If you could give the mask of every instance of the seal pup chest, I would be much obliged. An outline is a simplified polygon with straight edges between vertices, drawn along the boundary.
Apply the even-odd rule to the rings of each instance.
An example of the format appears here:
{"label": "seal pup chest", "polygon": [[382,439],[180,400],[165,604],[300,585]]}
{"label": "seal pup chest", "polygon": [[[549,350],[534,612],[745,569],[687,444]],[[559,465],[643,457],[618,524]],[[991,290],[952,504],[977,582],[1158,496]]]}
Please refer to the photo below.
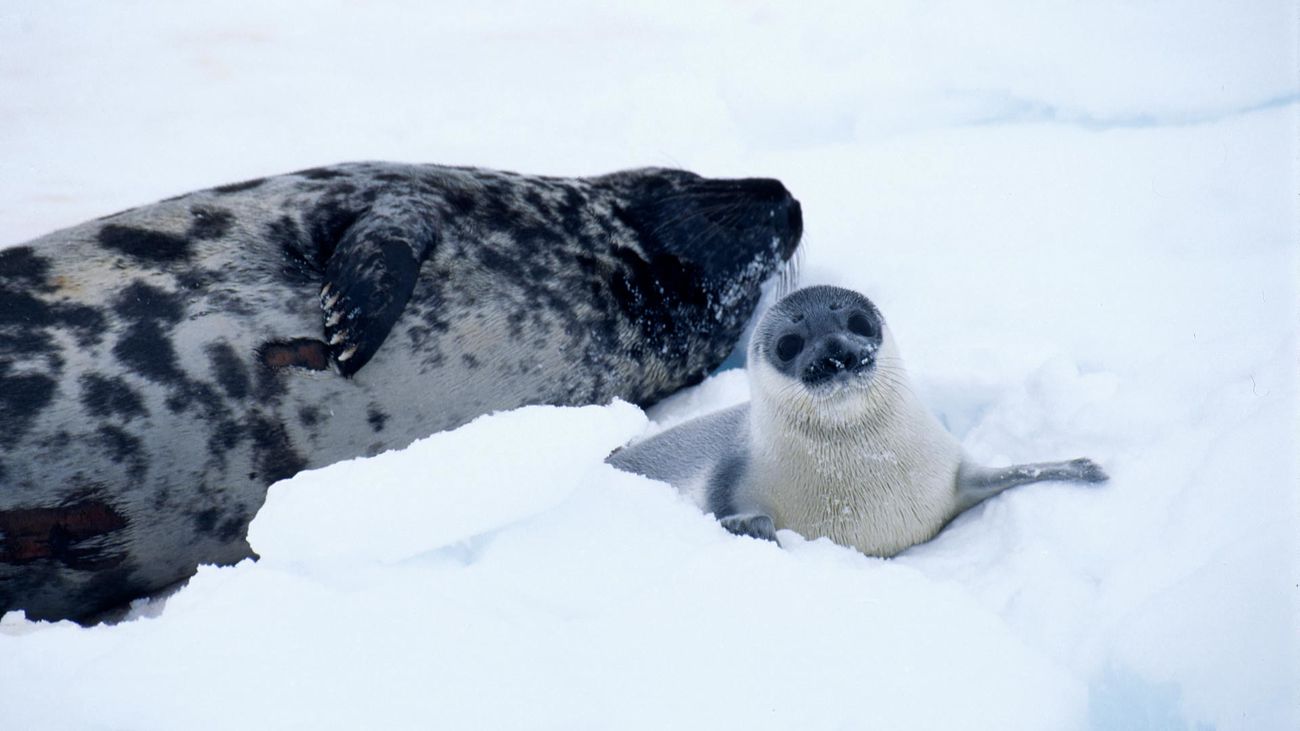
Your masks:
{"label": "seal pup chest", "polygon": [[[765,433],[755,440],[750,477],[755,491],[770,508],[776,527],[791,529],[810,539],[823,536],[871,555],[889,556],[934,536],[952,514],[960,452],[955,443],[927,438],[926,432],[909,423],[915,414],[896,414],[898,424],[862,424],[830,432],[802,433],[788,426],[778,435]],[[768,423],[755,430],[772,430],[776,425]]]}

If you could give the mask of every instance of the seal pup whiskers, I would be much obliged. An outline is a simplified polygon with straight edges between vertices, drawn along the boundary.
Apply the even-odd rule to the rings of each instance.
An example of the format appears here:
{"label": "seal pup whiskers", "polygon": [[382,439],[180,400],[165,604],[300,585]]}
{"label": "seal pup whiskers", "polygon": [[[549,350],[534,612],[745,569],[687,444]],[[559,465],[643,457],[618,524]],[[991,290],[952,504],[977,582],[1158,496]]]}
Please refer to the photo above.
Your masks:
{"label": "seal pup whiskers", "polygon": [[788,294],[762,316],[749,346],[749,367],[752,401],[686,423],[611,454],[608,461],[616,467],[671,483],[688,494],[731,532],[775,541],[777,529],[790,529],[808,538],[825,537],[870,555],[889,556],[929,539],[961,512],[1009,488],[1049,480],[1097,483],[1108,479],[1102,469],[1089,459],[988,469],[970,462],[956,441],[913,394],[891,332],[873,302],[855,291],[818,285]]}

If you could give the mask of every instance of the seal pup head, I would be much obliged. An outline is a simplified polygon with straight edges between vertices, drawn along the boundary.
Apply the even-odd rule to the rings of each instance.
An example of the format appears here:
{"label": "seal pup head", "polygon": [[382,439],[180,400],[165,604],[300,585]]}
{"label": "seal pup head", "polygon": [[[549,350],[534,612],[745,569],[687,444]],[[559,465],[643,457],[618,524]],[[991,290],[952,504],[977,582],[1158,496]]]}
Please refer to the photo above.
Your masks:
{"label": "seal pup head", "polygon": [[756,407],[771,411],[783,420],[812,425],[821,422],[828,425],[853,420],[873,412],[885,391],[904,386],[902,371],[893,366],[899,362],[895,346],[881,313],[866,296],[850,290],[829,286],[815,286],[795,291],[779,301],[760,318],[749,349],[750,375]]}

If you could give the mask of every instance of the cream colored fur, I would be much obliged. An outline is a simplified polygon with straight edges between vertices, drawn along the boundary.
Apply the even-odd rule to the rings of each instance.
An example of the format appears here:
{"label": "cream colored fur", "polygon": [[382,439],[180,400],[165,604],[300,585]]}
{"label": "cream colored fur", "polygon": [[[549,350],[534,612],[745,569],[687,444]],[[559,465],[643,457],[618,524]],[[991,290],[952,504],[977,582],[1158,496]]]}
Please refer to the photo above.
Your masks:
{"label": "cream colored fur", "polygon": [[764,357],[752,352],[749,359],[752,400],[749,415],[751,466],[738,496],[769,511],[778,529],[790,529],[808,538],[824,537],[872,555],[889,556],[934,536],[958,511],[956,478],[963,456],[959,445],[914,395],[889,328],[885,327],[875,371],[867,388],[842,387],[828,394],[815,393],[773,369]]}

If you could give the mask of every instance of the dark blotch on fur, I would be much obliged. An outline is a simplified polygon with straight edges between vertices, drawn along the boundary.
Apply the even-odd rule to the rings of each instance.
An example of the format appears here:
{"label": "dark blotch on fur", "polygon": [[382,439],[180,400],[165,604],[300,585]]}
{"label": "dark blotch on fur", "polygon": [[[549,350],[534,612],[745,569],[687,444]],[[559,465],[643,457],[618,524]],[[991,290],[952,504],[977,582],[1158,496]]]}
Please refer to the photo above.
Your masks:
{"label": "dark blotch on fur", "polygon": [[206,349],[211,363],[213,374],[217,382],[230,397],[237,399],[244,399],[248,397],[251,391],[251,384],[247,369],[233,347],[227,342],[211,343]]}
{"label": "dark blotch on fur", "polygon": [[298,413],[300,423],[306,427],[312,427],[319,423],[321,416],[321,410],[315,406],[308,405],[301,407]]}
{"label": "dark blotch on fur", "polygon": [[97,431],[98,440],[112,461],[117,464],[129,463],[128,473],[133,480],[141,480],[148,470],[148,463],[143,452],[143,445],[140,439],[136,436],[115,425],[103,425]]}
{"label": "dark blotch on fur", "polygon": [[154,263],[168,263],[188,259],[192,254],[190,240],[184,237],[152,230],[115,224],[108,224],[101,229],[98,236],[99,243],[106,248],[117,251],[135,258]]}
{"label": "dark blotch on fur", "polygon": [[255,361],[260,366],[254,369],[255,384],[254,389],[254,396],[260,403],[277,404],[286,391],[283,376],[284,370],[266,366],[261,347],[256,352]]}
{"label": "dark blotch on fur", "polygon": [[24,288],[46,288],[46,281],[50,264],[48,260],[35,254],[31,246],[19,246],[0,251],[0,279],[7,280]]}
{"label": "dark blotch on fur", "polygon": [[57,382],[48,376],[38,373],[18,375],[9,375],[10,364],[0,361],[0,448],[8,448],[15,443],[29,430],[36,419],[51,402],[57,387]]}
{"label": "dark blotch on fur", "polygon": [[274,369],[293,367],[299,367],[311,370],[325,370],[329,367],[327,345],[318,339],[298,338],[289,341],[264,343],[259,350],[258,360],[268,367]]}
{"label": "dark blotch on fur", "polygon": [[140,280],[136,280],[120,293],[114,304],[114,311],[124,319],[137,322],[160,320],[170,323],[177,323],[183,318],[184,306],[181,297],[152,286]]}
{"label": "dark blotch on fur", "polygon": [[134,324],[121,336],[113,349],[114,356],[132,371],[151,380],[163,383],[176,383],[184,381],[184,374],[179,370],[177,355],[172,342],[154,320],[144,320]]}
{"label": "dark blotch on fur", "polygon": [[257,178],[244,181],[220,186],[210,189],[220,194],[228,194],[240,192],[257,188],[265,183],[265,178]]}
{"label": "dark blotch on fur", "polygon": [[389,417],[388,415],[384,413],[376,407],[372,405],[368,410],[367,416],[367,420],[374,432],[382,432]]}
{"label": "dark blotch on fur", "polygon": [[243,427],[237,422],[230,419],[223,419],[217,421],[209,436],[208,445],[209,453],[221,464],[225,464],[224,456],[238,445],[246,436]]}
{"label": "dark blotch on fur", "polygon": [[80,381],[82,391],[81,402],[90,415],[102,418],[117,415],[128,421],[134,417],[147,415],[147,410],[140,395],[135,391],[120,377],[110,377],[94,372],[83,375]]}
{"label": "dark blotch on fur", "polygon": [[104,314],[97,308],[89,306],[60,304],[55,306],[53,314],[56,321],[72,329],[78,344],[83,347],[89,347],[100,342],[105,326]]}
{"label": "dark blotch on fur", "polygon": [[306,284],[318,284],[323,276],[324,264],[318,257],[320,249],[307,240],[292,217],[285,215],[266,225],[265,235],[281,252],[283,259],[280,271],[283,279],[286,283],[297,285]]}
{"label": "dark blotch on fur", "polygon": [[165,402],[168,408],[176,414],[188,411],[196,407],[206,420],[210,421],[228,417],[230,410],[214,385],[208,382],[186,379],[177,384]]}
{"label": "dark blotch on fur", "polygon": [[[461,216],[468,216],[474,213],[478,205],[475,197],[464,191],[456,189],[445,192],[445,200],[454,215]],[[572,230],[581,230],[576,228]]]}
{"label": "dark blotch on fur", "polygon": [[191,209],[192,222],[187,234],[191,239],[200,240],[212,240],[220,238],[228,234],[234,219],[233,215],[228,210],[207,206],[196,206]]}
{"label": "dark blotch on fur", "polygon": [[240,510],[237,514],[223,521],[217,530],[217,539],[225,543],[230,543],[242,539],[246,536],[250,518],[244,511]]}
{"label": "dark blotch on fur", "polygon": [[361,209],[351,204],[335,198],[328,198],[310,210],[304,219],[308,238],[315,251],[314,261],[325,263],[333,256],[335,246],[362,213]]}
{"label": "dark blotch on fur", "polygon": [[330,180],[346,176],[345,174],[328,168],[312,168],[292,173],[313,180]]}
{"label": "dark blotch on fur", "polygon": [[21,328],[45,327],[54,324],[54,306],[26,292],[0,288],[0,326],[11,325]]}
{"label": "dark blotch on fur", "polygon": [[267,485],[292,476],[306,467],[307,461],[295,451],[283,424],[259,414],[250,419],[249,429],[254,449],[254,463],[258,480]]}
{"label": "dark blotch on fur", "polygon": [[193,523],[196,531],[202,534],[211,535],[216,528],[218,520],[221,512],[214,508],[208,508],[193,515]]}
{"label": "dark blotch on fur", "polygon": [[[25,355],[48,355],[56,352],[55,344],[45,328],[60,326],[70,328],[79,345],[88,346],[98,343],[102,336],[104,325],[103,312],[91,306],[46,302],[25,289],[45,291],[53,288],[37,284],[13,286],[0,279],[0,354]],[[28,272],[34,274],[36,267],[29,267]],[[27,277],[19,277],[20,283]]]}

